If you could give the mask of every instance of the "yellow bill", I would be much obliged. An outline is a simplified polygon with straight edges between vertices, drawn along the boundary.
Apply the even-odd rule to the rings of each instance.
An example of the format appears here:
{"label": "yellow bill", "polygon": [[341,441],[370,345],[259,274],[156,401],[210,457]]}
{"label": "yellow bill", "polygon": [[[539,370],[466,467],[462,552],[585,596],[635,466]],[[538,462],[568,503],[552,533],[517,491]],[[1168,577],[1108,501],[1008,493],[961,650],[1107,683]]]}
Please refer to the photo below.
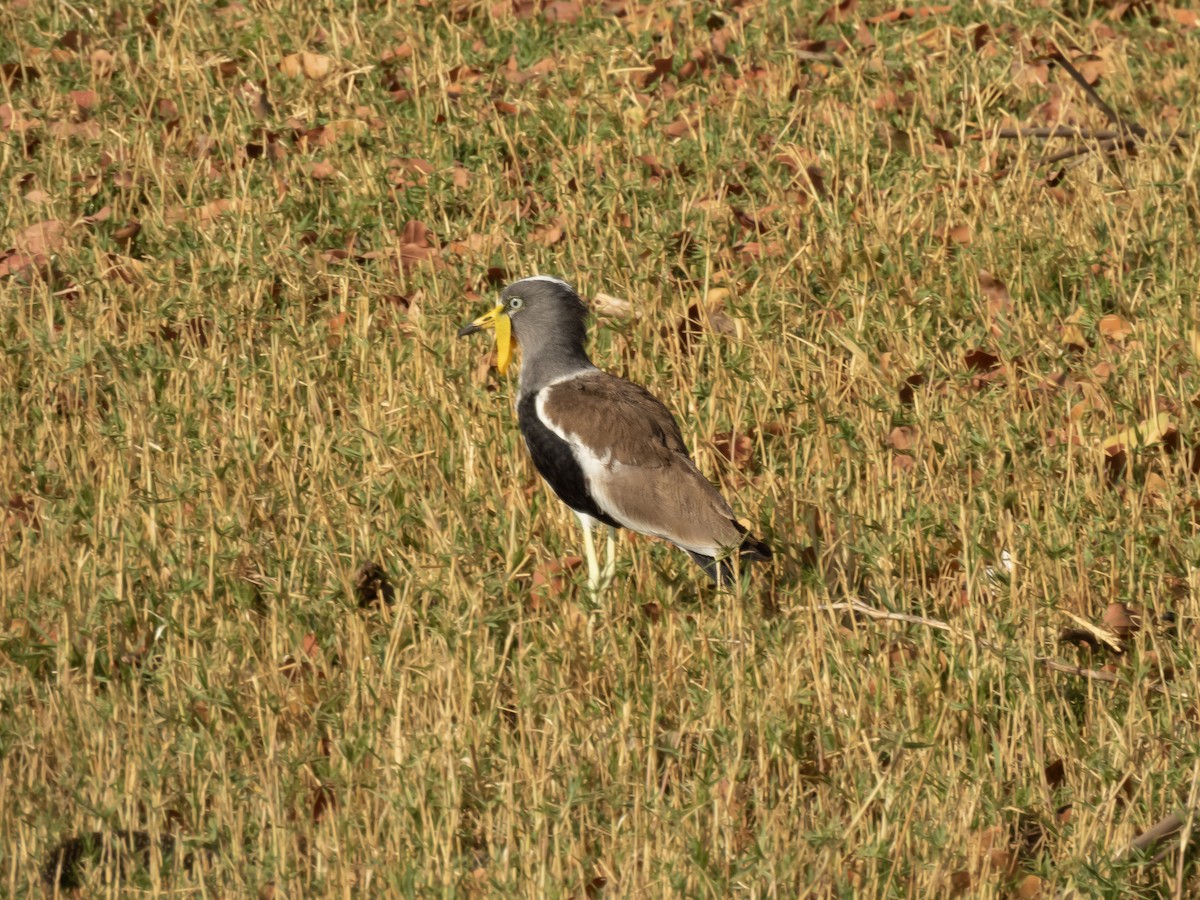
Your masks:
{"label": "yellow bill", "polygon": [[494,308],[458,331],[459,338],[479,331],[494,329],[497,349],[497,370],[504,375],[512,359],[512,342],[511,321],[503,304],[499,304]]}

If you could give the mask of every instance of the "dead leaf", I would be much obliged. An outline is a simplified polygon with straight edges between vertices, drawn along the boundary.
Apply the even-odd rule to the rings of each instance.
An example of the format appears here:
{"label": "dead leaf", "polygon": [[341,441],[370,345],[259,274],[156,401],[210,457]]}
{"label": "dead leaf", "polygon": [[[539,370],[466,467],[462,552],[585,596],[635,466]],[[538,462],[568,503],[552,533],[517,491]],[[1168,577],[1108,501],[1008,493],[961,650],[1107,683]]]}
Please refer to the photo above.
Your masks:
{"label": "dead leaf", "polygon": [[1119,638],[1123,640],[1135,633],[1140,627],[1140,616],[1123,602],[1113,602],[1108,605],[1102,617],[1102,623]]}
{"label": "dead leaf", "polygon": [[957,870],[950,877],[950,894],[954,897],[960,896],[970,890],[972,883],[972,878],[970,872],[963,870]]}
{"label": "dead leaf", "polygon": [[82,217],[81,222],[88,224],[95,224],[105,221],[110,218],[113,210],[111,206],[106,205],[93,214]]}
{"label": "dead leaf", "polygon": [[53,253],[62,248],[65,242],[65,225],[59,220],[46,220],[28,227],[15,236],[14,243],[17,251],[35,256]]}
{"label": "dead leaf", "polygon": [[313,824],[319,824],[329,811],[336,809],[337,804],[336,797],[330,787],[326,785],[320,785],[314,789],[313,794],[311,816]]}
{"label": "dead leaf", "polygon": [[1078,353],[1083,353],[1088,349],[1088,345],[1082,331],[1079,326],[1073,323],[1068,323],[1062,327],[1060,335],[1060,341],[1068,350]]}
{"label": "dead leaf", "polygon": [[973,233],[971,227],[966,224],[960,224],[946,229],[943,236],[943,240],[948,243],[950,242],[962,246],[966,246],[971,244],[973,240]]}
{"label": "dead leaf", "polygon": [[889,11],[866,19],[867,24],[882,24],[928,18],[948,12],[954,7],[950,5],[912,7]]}
{"label": "dead leaf", "polygon": [[1042,880],[1038,875],[1030,874],[1021,880],[1017,887],[1016,893],[1020,900],[1037,900],[1043,895],[1043,884]]}
{"label": "dead leaf", "polygon": [[315,635],[310,633],[305,635],[302,641],[302,651],[307,658],[314,660],[318,657],[320,650],[319,642]]}
{"label": "dead leaf", "polygon": [[568,584],[572,573],[582,565],[583,559],[578,556],[571,555],[558,560],[551,560],[538,567],[534,570],[532,581],[532,591],[540,593],[550,599],[558,598],[564,593]]}
{"label": "dead leaf", "polygon": [[1175,432],[1176,428],[1169,413],[1161,412],[1135,426],[1117,433],[1104,440],[1102,446],[1105,452],[1111,456],[1128,451],[1144,448]]}
{"label": "dead leaf", "polygon": [[348,313],[344,311],[331,318],[327,323],[328,333],[326,337],[326,344],[331,349],[335,349],[341,345],[342,341],[342,333],[345,327],[348,317]]}
{"label": "dead leaf", "polygon": [[892,429],[888,437],[888,443],[895,450],[899,452],[906,452],[912,449],[915,445],[917,437],[917,430],[910,426],[899,426]]}
{"label": "dead leaf", "polygon": [[737,470],[742,471],[748,467],[753,457],[753,442],[751,436],[745,433],[731,432],[725,432],[714,436],[713,445],[716,452]]}
{"label": "dead leaf", "polygon": [[241,201],[233,201],[223,198],[211,201],[201,206],[192,208],[178,207],[170,207],[164,213],[164,221],[168,224],[177,224],[190,218],[201,224],[206,224],[211,222],[231,211],[235,212],[241,209],[244,205]]}
{"label": "dead leaf", "polygon": [[315,180],[327,180],[336,176],[339,172],[332,164],[327,161],[320,161],[307,166],[308,175]]}
{"label": "dead leaf", "polygon": [[902,110],[911,109],[915,103],[915,95],[910,90],[899,95],[895,90],[885,89],[872,100],[872,107],[877,111]]}
{"label": "dead leaf", "polygon": [[1102,77],[1108,73],[1108,65],[1105,60],[1098,57],[1093,57],[1083,60],[1078,60],[1073,64],[1089,85],[1094,85],[1100,81]]}
{"label": "dead leaf", "polygon": [[988,316],[992,319],[1005,317],[1012,310],[1012,300],[1006,285],[986,269],[979,269],[978,278],[981,290],[987,301]]}
{"label": "dead leaf", "polygon": [[326,124],[303,135],[302,140],[316,147],[329,147],[345,137],[357,137],[367,132],[369,128],[367,123],[359,119],[341,119]]}
{"label": "dead leaf", "polygon": [[1049,81],[1049,65],[1044,63],[1027,63],[1018,57],[1012,62],[1011,73],[1014,84],[1019,87],[1034,86],[1046,86]]}
{"label": "dead leaf", "polygon": [[857,10],[858,4],[858,0],[843,0],[826,9],[817,20],[817,25],[826,24],[836,24],[850,18]]}
{"label": "dead leaf", "polygon": [[380,62],[384,64],[392,63],[409,58],[413,55],[414,49],[410,43],[405,42],[385,50],[380,57]]}
{"label": "dead leaf", "polygon": [[582,4],[573,0],[553,0],[542,9],[542,17],[548,22],[569,23],[577,21],[582,14]]}
{"label": "dead leaf", "polygon": [[997,370],[1000,364],[1000,358],[996,355],[978,347],[964,354],[964,362],[968,369],[977,372],[988,373]]}
{"label": "dead leaf", "polygon": [[88,90],[75,90],[70,92],[70,97],[73,104],[81,111],[88,111],[94,108],[99,102],[99,96],[96,91]]}
{"label": "dead leaf", "polygon": [[1187,28],[1192,29],[1200,27],[1200,13],[1193,9],[1185,9],[1169,7],[1165,11],[1169,17],[1177,23]]}
{"label": "dead leaf", "polygon": [[280,71],[287,77],[292,78],[303,77],[310,80],[317,80],[325,77],[330,71],[332,67],[332,60],[326,56],[304,51],[303,52],[290,54],[284,57],[279,64]]}
{"label": "dead leaf", "polygon": [[131,220],[121,227],[114,230],[111,235],[114,241],[118,243],[130,243],[140,232],[142,227],[140,222],[136,220]]}
{"label": "dead leaf", "polygon": [[593,309],[598,316],[614,319],[626,319],[632,317],[632,306],[629,300],[604,293],[598,293],[593,298]]}
{"label": "dead leaf", "polygon": [[664,128],[664,133],[670,138],[676,139],[685,137],[691,135],[695,129],[695,124],[682,114],[671,123]]}
{"label": "dead leaf", "polygon": [[99,77],[104,77],[109,75],[115,69],[115,58],[112,53],[99,47],[90,54],[90,61],[93,73]]}
{"label": "dead leaf", "polygon": [[1103,337],[1110,341],[1122,343],[1133,334],[1134,330],[1132,325],[1119,316],[1111,314],[1101,318],[1098,324],[1098,330]]}
{"label": "dead leaf", "polygon": [[8,62],[0,65],[0,83],[10,88],[15,88],[23,83],[36,80],[41,77],[38,68],[16,62]]}

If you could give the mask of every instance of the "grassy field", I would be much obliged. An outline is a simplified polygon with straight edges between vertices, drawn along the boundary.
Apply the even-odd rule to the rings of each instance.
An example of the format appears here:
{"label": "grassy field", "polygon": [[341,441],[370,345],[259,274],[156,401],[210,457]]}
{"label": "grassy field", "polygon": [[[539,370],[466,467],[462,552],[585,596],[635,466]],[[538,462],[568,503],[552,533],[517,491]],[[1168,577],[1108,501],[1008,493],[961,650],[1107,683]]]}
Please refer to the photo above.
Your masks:
{"label": "grassy field", "polygon": [[[0,894],[259,896],[1186,896],[1200,889],[1188,851],[1200,790],[1196,405],[1200,260],[1197,156],[1194,108],[1200,49],[1194,14],[1159,4],[962,4],[906,10],[884,2],[691,4],[680,0],[308,4],[10,0],[0,14],[0,534]],[[515,428],[515,377],[497,377],[485,342],[453,339],[507,281],[536,271],[569,277],[601,313],[592,332],[597,363],[648,385],[676,412],[701,467],[778,555],[720,593],[672,546],[622,537],[617,586],[597,603],[584,590],[574,518],[540,485]],[[1002,134],[1004,128],[1116,129],[1051,55],[1057,51],[1147,138],[1121,145]],[[1129,854],[1135,836],[1180,812],[1182,835]]]}

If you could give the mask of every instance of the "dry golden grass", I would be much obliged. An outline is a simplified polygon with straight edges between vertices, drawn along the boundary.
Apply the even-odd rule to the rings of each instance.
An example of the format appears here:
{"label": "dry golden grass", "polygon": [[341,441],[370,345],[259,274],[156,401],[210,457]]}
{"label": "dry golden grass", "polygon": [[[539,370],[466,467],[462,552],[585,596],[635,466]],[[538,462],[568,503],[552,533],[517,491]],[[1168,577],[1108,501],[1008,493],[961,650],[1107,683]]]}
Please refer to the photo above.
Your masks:
{"label": "dry golden grass", "polygon": [[[1109,125],[1063,72],[1039,65],[1052,44],[1067,50],[1111,104],[1154,134],[1189,127],[1200,58],[1193,18],[1162,5],[1140,15],[967,4],[900,21],[867,22],[892,7],[864,0],[839,19],[793,4],[570,4],[289,4],[25,3],[0,9],[0,168],[5,188],[0,324],[0,892],[75,894],[685,896],[1190,895],[1200,886],[1185,852],[1154,863],[1118,858],[1133,837],[1170,812],[1197,808],[1197,569],[1195,429],[1199,204],[1195,139],[1039,167],[1040,142],[995,137],[1000,126]],[[538,483],[515,430],[511,382],[487,370],[484,346],[452,338],[504,278],[543,271],[631,304],[593,329],[596,362],[650,386],[675,410],[701,465],[779,554],[730,593],[715,593],[677,550],[645,541],[622,541],[618,585],[597,606],[578,583],[534,589],[534,576],[580,547],[573,519]],[[926,621],[853,617],[834,607],[854,601]],[[64,845],[81,858],[57,876],[44,870]],[[386,586],[392,602],[364,604],[363,580]],[[102,848],[148,845],[119,868]],[[1060,642],[1066,628],[1095,651]]]}

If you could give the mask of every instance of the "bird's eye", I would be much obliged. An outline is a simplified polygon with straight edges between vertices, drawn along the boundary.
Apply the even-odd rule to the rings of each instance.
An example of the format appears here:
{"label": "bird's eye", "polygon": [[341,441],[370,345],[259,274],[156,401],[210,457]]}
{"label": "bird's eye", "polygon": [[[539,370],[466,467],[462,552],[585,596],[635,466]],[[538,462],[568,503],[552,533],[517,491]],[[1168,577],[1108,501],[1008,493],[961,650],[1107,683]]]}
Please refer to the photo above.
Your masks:
{"label": "bird's eye", "polygon": [[519,297],[512,297],[509,302],[509,310],[514,311],[518,310],[523,307],[524,303],[523,299]]}

